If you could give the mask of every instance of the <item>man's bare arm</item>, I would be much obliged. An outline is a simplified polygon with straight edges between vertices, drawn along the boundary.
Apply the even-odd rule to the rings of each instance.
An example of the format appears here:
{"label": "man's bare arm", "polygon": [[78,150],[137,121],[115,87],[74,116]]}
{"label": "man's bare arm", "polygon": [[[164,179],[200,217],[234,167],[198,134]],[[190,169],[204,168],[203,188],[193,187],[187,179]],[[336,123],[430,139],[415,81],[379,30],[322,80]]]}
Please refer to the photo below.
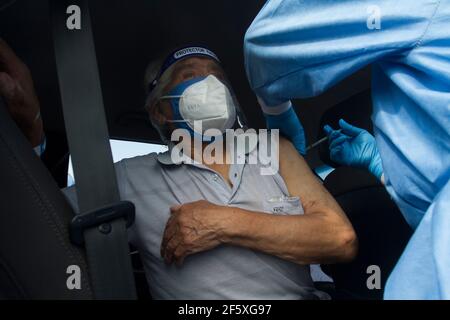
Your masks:
{"label": "man's bare arm", "polygon": [[342,210],[333,198],[323,187],[315,177],[303,159],[289,142],[282,141],[280,147],[281,158],[280,163],[281,174],[284,178],[291,195],[299,196],[306,211],[304,215],[281,216],[226,206],[220,206],[204,201],[200,201],[172,207],[171,216],[167,224],[161,247],[161,255],[169,265],[174,261],[181,265],[186,256],[211,249],[221,244],[227,244],[245,247],[267,253],[299,264],[322,263],[329,263],[347,261],[353,258],[357,250],[357,242],[355,233],[350,223]]}
{"label": "man's bare arm", "polygon": [[280,172],[288,188],[290,195],[299,197],[303,205],[305,215],[290,215],[284,216],[267,214],[234,208],[229,208],[230,214],[233,218],[231,224],[224,231],[224,242],[235,245],[242,246],[261,251],[301,264],[343,262],[351,259],[355,256],[357,249],[357,241],[355,233],[345,214],[334,199],[316,178],[304,160],[289,141],[281,140],[280,145]]}

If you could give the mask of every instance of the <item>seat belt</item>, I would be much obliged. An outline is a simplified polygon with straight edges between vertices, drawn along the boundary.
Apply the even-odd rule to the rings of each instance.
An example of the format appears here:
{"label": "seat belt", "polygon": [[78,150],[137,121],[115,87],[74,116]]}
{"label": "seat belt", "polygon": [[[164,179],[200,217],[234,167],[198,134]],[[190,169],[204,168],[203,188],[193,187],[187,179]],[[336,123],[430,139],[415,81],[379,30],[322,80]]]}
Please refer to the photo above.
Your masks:
{"label": "seat belt", "polygon": [[[130,257],[126,228],[131,225],[134,219],[134,205],[129,202],[121,202],[112,157],[100,83],[88,4],[88,0],[49,0],[58,77],[67,136],[73,163],[79,209],[79,213],[74,219],[70,227],[71,240],[77,244],[85,244],[91,281],[95,299],[136,299],[136,292]],[[80,8],[81,29],[68,30],[67,21],[73,12],[67,9],[74,4]]]}

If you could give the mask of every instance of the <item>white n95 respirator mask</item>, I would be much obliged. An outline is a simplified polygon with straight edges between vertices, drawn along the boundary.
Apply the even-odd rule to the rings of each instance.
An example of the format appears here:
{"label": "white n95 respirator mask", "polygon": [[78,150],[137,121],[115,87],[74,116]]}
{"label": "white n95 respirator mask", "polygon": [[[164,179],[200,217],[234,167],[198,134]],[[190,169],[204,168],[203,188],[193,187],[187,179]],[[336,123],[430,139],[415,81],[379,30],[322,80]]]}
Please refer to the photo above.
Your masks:
{"label": "white n95 respirator mask", "polygon": [[[168,95],[162,97],[159,99],[170,99],[173,113],[173,120],[166,121],[176,123],[177,127],[186,129],[190,132],[192,136],[202,137],[202,141],[210,141],[214,138],[225,133],[227,129],[233,128],[236,118],[236,108],[235,101],[228,87],[213,75],[196,78],[183,82],[170,91]],[[216,129],[216,134],[208,134],[208,129]],[[200,131],[198,124],[201,123]]]}

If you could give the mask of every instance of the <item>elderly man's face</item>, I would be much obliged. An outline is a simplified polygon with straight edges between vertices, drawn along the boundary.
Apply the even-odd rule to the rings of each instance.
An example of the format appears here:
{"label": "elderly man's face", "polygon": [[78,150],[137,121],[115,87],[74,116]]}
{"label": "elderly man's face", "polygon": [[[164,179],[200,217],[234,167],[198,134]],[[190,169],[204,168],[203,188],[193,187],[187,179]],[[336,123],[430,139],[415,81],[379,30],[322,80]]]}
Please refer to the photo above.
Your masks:
{"label": "elderly man's face", "polygon": [[[172,74],[170,83],[164,88],[164,92],[166,93],[173,89],[174,87],[183,82],[193,78],[213,75],[225,84],[229,84],[224,72],[220,65],[214,59],[203,57],[192,57],[178,62],[174,67]],[[158,108],[165,119],[173,119],[172,112],[169,102],[170,101],[165,100],[159,101],[160,107]]]}

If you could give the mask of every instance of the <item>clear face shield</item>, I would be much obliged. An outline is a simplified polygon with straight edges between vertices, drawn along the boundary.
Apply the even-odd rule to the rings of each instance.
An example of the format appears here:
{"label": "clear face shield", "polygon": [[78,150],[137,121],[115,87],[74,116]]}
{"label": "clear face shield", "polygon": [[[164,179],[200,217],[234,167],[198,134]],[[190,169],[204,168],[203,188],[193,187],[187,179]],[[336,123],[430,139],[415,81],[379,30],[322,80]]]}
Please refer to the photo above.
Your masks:
{"label": "clear face shield", "polygon": [[166,57],[157,76],[149,85],[150,98],[154,102],[149,111],[152,123],[166,143],[173,141],[173,134],[182,129],[197,141],[210,142],[219,140],[230,131],[238,130],[242,132],[247,129],[247,122],[234,92],[221,66],[220,60],[212,51],[205,47],[188,46],[177,50]]}

